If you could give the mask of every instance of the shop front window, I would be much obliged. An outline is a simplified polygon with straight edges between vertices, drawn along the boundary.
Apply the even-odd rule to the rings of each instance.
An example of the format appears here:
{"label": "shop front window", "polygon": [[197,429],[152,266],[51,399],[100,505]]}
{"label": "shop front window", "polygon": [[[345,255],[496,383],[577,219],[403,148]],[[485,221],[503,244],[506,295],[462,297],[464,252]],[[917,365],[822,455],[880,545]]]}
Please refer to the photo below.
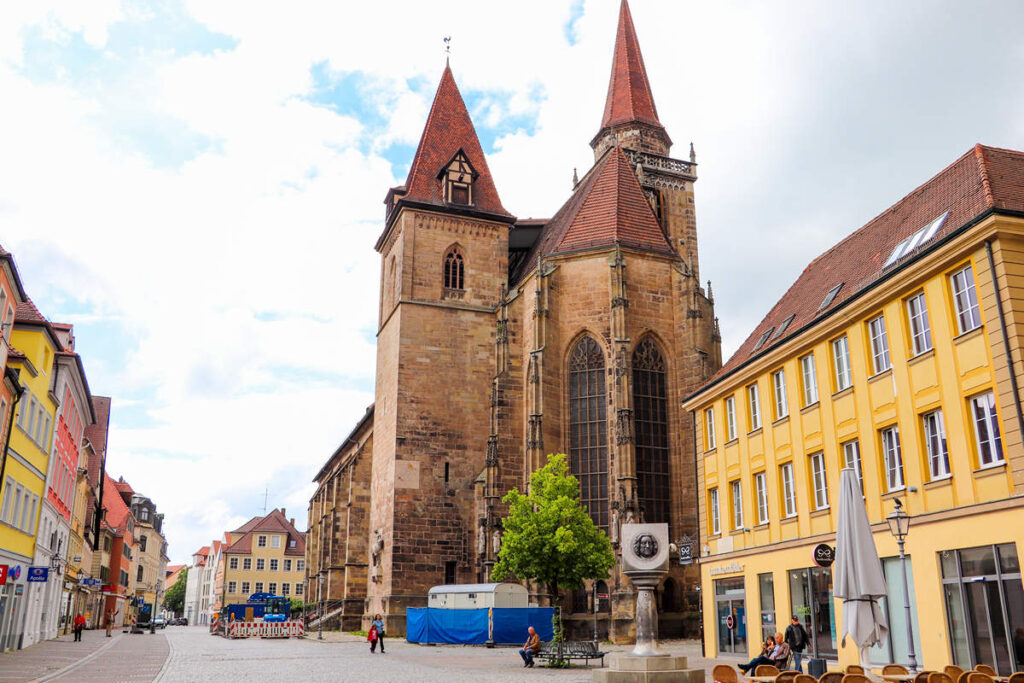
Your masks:
{"label": "shop front window", "polygon": [[992,666],[1003,676],[1024,669],[1024,595],[1016,544],[1006,544],[942,551],[940,557],[951,651],[954,663],[967,670],[981,663]]}
{"label": "shop front window", "polygon": [[761,642],[768,638],[773,636],[779,629],[776,621],[775,608],[774,585],[773,577],[772,573],[764,573],[758,575],[760,605],[761,613]]}
{"label": "shop front window", "polygon": [[[907,639],[906,613],[902,579],[902,569],[899,557],[888,557],[881,560],[889,594],[879,600],[879,605],[886,617],[889,627],[888,636],[870,650],[871,662],[880,665],[892,663],[907,663],[909,659],[909,651]],[[916,597],[911,557],[907,556],[907,577],[910,600],[911,622],[916,653],[921,653],[921,641],[918,627]]]}
{"label": "shop front window", "polygon": [[811,640],[810,651],[814,656],[837,656],[836,621],[833,607],[832,574],[830,568],[813,567],[788,571],[792,614],[800,619]]}

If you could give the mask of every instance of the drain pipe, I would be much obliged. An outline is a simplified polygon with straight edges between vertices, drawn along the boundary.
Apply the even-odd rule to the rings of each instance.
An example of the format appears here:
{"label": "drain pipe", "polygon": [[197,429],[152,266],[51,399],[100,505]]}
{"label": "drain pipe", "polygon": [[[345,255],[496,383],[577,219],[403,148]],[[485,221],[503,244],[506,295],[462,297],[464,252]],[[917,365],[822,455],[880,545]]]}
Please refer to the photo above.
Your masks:
{"label": "drain pipe", "polygon": [[994,290],[1002,338],[1010,376],[1019,430],[1024,434],[1024,413],[1022,409],[1019,387],[1009,344],[1009,340],[1005,315],[999,291],[999,283],[997,277],[993,252],[991,244],[992,240],[988,239],[985,244],[989,267]]}

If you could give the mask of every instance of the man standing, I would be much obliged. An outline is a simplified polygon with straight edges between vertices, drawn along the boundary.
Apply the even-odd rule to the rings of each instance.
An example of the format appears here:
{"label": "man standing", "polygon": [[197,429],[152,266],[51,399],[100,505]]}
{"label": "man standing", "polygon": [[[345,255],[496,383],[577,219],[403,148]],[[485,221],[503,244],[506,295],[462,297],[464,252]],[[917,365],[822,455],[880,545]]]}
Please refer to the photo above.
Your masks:
{"label": "man standing", "polygon": [[82,638],[82,632],[85,626],[86,622],[85,618],[83,617],[81,613],[77,613],[73,621],[74,642],[80,642]]}
{"label": "man standing", "polygon": [[539,636],[531,625],[528,629],[529,635],[528,639],[519,653],[524,661],[524,667],[528,667],[532,668],[534,665],[534,656],[541,651],[541,642]]}
{"label": "man standing", "polygon": [[105,626],[106,632],[106,637],[111,637],[112,630],[114,626],[114,622],[117,612],[113,609],[108,609],[105,616],[106,618]]}
{"label": "man standing", "polygon": [[785,634],[785,641],[789,646],[793,656],[795,668],[798,672],[803,672],[802,665],[802,653],[809,642],[809,638],[805,630],[796,615],[793,615],[791,625],[787,627]]}

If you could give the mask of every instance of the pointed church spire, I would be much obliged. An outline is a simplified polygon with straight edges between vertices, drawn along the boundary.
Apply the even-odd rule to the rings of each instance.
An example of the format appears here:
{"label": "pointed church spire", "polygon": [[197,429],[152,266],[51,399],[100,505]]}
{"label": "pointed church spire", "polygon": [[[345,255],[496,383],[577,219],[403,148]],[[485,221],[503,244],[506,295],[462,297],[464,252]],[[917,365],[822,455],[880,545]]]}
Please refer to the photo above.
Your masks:
{"label": "pointed church spire", "polygon": [[622,0],[621,5],[610,82],[601,127],[606,128],[632,122],[639,122],[661,127],[636,34],[627,0]]}
{"label": "pointed church spire", "polygon": [[472,170],[466,177],[471,184],[467,196],[469,201],[462,208],[507,216],[511,216],[503,207],[489,170],[487,162],[469,114],[446,59],[446,64],[405,184],[405,191],[400,200],[433,204],[444,207],[455,203],[447,200],[441,176],[461,151]]}

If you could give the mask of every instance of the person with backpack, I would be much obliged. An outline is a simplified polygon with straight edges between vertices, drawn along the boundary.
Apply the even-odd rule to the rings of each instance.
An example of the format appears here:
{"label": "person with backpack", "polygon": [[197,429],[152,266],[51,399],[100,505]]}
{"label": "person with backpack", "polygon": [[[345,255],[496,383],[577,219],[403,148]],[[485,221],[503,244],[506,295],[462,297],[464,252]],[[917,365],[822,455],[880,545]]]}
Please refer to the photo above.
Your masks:
{"label": "person with backpack", "polygon": [[803,673],[802,664],[802,653],[810,641],[809,636],[796,615],[793,615],[791,625],[787,627],[785,634],[785,641],[789,646],[793,656],[795,670],[799,672]]}

